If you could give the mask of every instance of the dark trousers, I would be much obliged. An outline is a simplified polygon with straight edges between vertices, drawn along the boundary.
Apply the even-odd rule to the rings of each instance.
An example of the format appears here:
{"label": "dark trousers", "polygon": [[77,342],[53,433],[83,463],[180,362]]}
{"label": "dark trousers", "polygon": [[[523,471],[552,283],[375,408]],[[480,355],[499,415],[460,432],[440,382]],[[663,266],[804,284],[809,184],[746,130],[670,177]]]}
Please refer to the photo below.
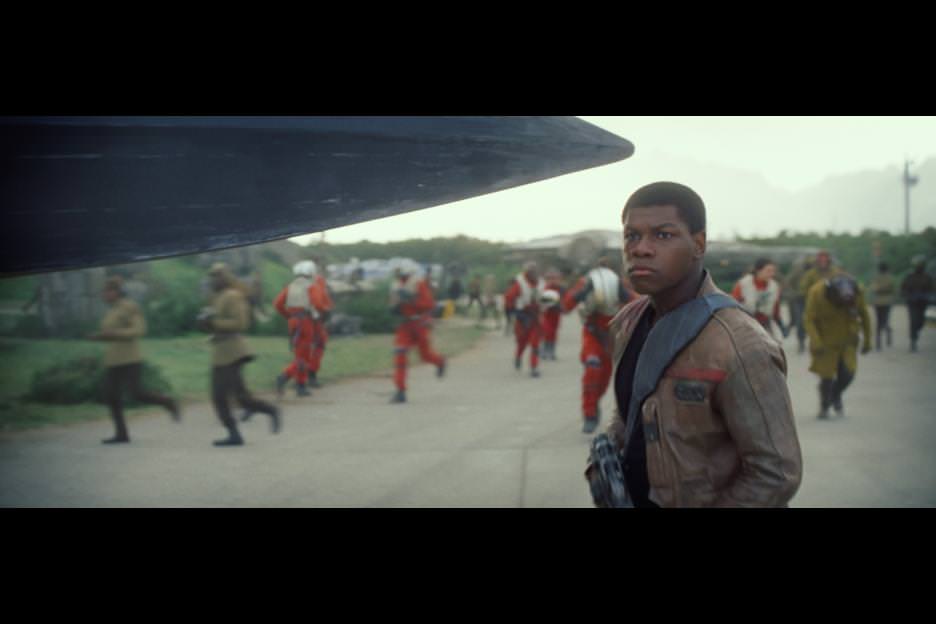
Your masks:
{"label": "dark trousers", "polygon": [[842,408],[842,395],[844,391],[854,379],[854,374],[850,372],[844,363],[844,360],[840,359],[838,364],[837,377],[834,379],[825,379],[821,380],[819,389],[822,410],[826,410],[830,407],[834,407],[837,411]]}
{"label": "dark trousers", "polygon": [[142,363],[138,363],[108,367],[105,380],[105,399],[109,407],[118,437],[127,437],[128,435],[122,408],[122,398],[125,391],[129,390],[130,395],[135,401],[140,403],[161,405],[172,413],[176,406],[172,398],[144,390],[141,386]]}
{"label": "dark trousers", "polygon": [[881,333],[886,331],[887,341],[887,345],[891,346],[891,328],[889,324],[889,318],[891,307],[890,305],[875,305],[876,322],[876,347],[879,351],[881,348]]}
{"label": "dark trousers", "polygon": [[272,415],[276,413],[276,409],[273,405],[251,396],[244,383],[241,370],[242,366],[249,360],[245,359],[226,366],[220,366],[212,368],[212,400],[219,418],[224,426],[230,430],[236,429],[236,423],[231,414],[229,398],[232,394],[241,406],[251,412],[258,412]]}
{"label": "dark trousers", "polygon": [[906,305],[908,306],[910,321],[910,335],[911,343],[915,344],[919,338],[919,334],[925,323],[925,313],[928,302],[910,302]]}

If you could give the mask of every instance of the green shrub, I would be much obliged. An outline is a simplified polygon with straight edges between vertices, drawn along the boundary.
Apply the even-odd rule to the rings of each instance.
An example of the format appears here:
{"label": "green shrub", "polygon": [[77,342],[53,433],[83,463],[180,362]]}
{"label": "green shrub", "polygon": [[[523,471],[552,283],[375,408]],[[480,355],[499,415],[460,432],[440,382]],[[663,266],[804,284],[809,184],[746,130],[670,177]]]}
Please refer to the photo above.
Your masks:
{"label": "green shrub", "polygon": [[250,333],[256,335],[270,335],[274,336],[287,335],[287,321],[273,308],[273,301],[280,291],[290,283],[294,277],[288,268],[265,257],[260,264],[260,268],[262,279],[262,291],[260,308],[269,319],[265,321],[258,321],[253,324]]}
{"label": "green shrub", "polygon": [[394,332],[400,320],[398,316],[391,313],[388,304],[388,284],[379,284],[374,291],[347,293],[337,297],[335,310],[348,315],[362,317],[361,330],[364,333],[390,333]]}
{"label": "green shrub", "polygon": [[38,285],[38,278],[34,276],[21,276],[23,277],[5,278],[0,278],[0,300],[10,300],[20,302],[26,302],[32,300]]}
{"label": "green shrub", "polygon": [[[25,398],[30,401],[49,404],[69,405],[92,402],[104,403],[104,383],[107,370],[100,357],[80,357],[60,363],[34,373],[29,392]],[[143,362],[141,385],[145,389],[163,394],[172,394],[171,384],[164,377],[159,367]],[[135,405],[134,401],[129,401],[125,404],[129,406]]]}
{"label": "green shrub", "polygon": [[148,296],[145,311],[148,329],[147,335],[151,337],[169,337],[197,331],[195,320],[203,304],[200,287],[203,276],[203,271],[187,259],[173,258],[150,263],[151,291]]}

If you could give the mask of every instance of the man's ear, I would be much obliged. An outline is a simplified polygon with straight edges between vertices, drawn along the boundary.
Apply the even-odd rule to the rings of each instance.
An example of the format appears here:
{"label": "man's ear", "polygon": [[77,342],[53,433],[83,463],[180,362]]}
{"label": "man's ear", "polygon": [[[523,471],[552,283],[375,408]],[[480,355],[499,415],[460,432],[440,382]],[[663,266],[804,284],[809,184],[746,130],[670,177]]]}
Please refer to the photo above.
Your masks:
{"label": "man's ear", "polygon": [[694,246],[694,257],[700,259],[704,256],[706,249],[706,230],[700,230],[700,231],[692,235]]}

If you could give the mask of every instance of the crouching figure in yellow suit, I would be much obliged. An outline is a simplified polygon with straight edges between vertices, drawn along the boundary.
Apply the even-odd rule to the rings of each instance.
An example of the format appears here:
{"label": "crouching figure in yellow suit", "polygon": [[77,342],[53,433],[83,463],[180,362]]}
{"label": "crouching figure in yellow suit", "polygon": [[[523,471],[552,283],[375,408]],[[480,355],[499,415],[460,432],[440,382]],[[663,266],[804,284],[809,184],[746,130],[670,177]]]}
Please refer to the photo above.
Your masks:
{"label": "crouching figure in yellow suit", "polygon": [[807,296],[804,317],[804,325],[809,338],[809,347],[812,358],[810,370],[820,376],[820,406],[819,419],[828,418],[829,407],[833,408],[838,416],[843,416],[842,393],[854,378],[857,368],[857,353],[859,345],[859,329],[863,334],[860,351],[864,354],[871,350],[870,320],[863,292],[853,277],[845,273],[841,273],[819,281],[810,287]]}

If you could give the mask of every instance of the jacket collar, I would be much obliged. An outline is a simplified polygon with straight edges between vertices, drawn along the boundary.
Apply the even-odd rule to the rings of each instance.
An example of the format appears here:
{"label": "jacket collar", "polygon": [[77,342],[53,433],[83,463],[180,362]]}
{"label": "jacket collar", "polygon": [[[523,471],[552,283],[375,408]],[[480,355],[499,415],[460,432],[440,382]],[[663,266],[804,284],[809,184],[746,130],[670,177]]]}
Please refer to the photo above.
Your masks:
{"label": "jacket collar", "polygon": [[[611,321],[610,326],[614,337],[613,364],[618,362],[639,321],[650,305],[650,296],[643,295],[634,300],[619,311]],[[699,298],[709,294],[722,292],[715,284],[708,271],[704,269],[702,282],[694,298]]]}

